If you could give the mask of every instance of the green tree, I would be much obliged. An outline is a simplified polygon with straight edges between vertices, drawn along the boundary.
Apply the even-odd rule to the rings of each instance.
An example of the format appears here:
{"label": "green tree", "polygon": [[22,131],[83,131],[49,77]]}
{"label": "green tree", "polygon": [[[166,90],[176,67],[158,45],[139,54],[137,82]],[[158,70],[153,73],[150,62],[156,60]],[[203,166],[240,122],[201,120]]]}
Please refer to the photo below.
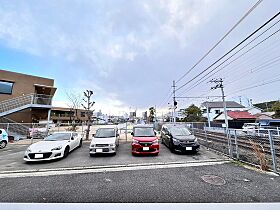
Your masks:
{"label": "green tree", "polygon": [[280,118],[280,102],[278,101],[274,103],[272,107],[272,110],[275,112],[274,117],[276,118]]}
{"label": "green tree", "polygon": [[185,122],[198,122],[205,121],[205,119],[206,118],[202,117],[202,113],[201,109],[193,104],[191,105],[187,108],[184,111],[185,118],[184,119]]}

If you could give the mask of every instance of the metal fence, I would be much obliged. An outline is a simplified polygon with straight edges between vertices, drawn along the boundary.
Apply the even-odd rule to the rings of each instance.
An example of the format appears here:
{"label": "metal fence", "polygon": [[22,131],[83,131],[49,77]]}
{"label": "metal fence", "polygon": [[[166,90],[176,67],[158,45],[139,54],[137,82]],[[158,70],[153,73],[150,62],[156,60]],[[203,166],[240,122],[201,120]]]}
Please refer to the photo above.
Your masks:
{"label": "metal fence", "polygon": [[[280,142],[279,129],[271,129],[273,128],[254,130],[246,133],[239,129],[230,129],[226,133],[226,129],[221,127],[210,127],[205,123],[197,123],[179,123],[181,124],[189,129],[198,139],[201,145],[205,146],[207,148],[215,150],[225,154],[232,158],[260,166],[263,169],[270,169],[276,172],[280,173]],[[87,127],[86,123],[73,124],[69,123],[63,124],[60,123],[56,124],[49,124],[49,129],[47,129],[47,124],[23,123],[0,123],[0,127],[6,130],[9,136],[13,136],[15,140],[25,140],[26,143],[33,143],[44,138],[50,133],[64,131],[75,131],[81,134],[85,138]],[[130,134],[132,132],[133,124],[131,123],[125,123],[117,125],[91,125],[89,139],[91,139],[96,130],[101,127],[117,127],[120,135],[120,140],[123,141],[130,142],[132,138]],[[163,123],[155,123],[154,128],[160,132]]]}
{"label": "metal fence", "polygon": [[[82,135],[83,139],[85,139],[86,132],[88,127],[87,128],[87,123],[51,123],[48,125],[45,123],[17,123],[13,121],[6,122],[8,120],[0,117],[0,128],[5,129],[9,136],[9,141],[20,141],[23,143],[30,144],[43,139],[47,136],[55,132],[72,131],[77,132]],[[95,134],[98,128],[107,127],[117,127],[119,132],[121,141],[131,141],[131,134],[133,125],[129,123],[123,123],[125,124],[111,125],[101,125],[91,124],[90,129],[89,136],[89,140],[91,140],[93,134]]]}
{"label": "metal fence", "polygon": [[228,155],[232,158],[252,164],[259,166],[263,170],[271,169],[275,172],[280,172],[280,143],[279,128],[271,128],[267,129],[265,128],[253,130],[245,133],[240,129],[228,129],[227,133],[225,128],[220,128],[220,129],[208,127],[204,125],[205,127],[201,128],[202,124],[200,123],[191,123],[190,129],[199,139],[200,143],[208,148],[221,152]]}
{"label": "metal fence", "polygon": [[[232,158],[238,160],[259,166],[261,169],[266,170],[270,169],[276,172],[280,173],[280,141],[279,128],[275,127],[263,128],[253,130],[245,132],[241,129],[229,129],[226,132],[226,128],[221,127],[217,126],[213,127],[209,127],[208,123],[202,122],[193,122],[181,123],[175,123],[180,124],[190,129],[190,130],[198,139],[201,145],[205,146],[205,147],[222,153],[227,155]],[[155,123],[155,129],[160,130],[163,124],[167,123]]]}

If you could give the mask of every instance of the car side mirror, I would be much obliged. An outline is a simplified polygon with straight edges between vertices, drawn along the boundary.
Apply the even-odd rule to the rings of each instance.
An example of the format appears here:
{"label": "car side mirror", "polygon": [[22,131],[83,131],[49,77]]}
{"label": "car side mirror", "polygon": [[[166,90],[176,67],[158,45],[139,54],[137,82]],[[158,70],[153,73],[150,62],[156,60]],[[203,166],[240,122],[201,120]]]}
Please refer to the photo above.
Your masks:
{"label": "car side mirror", "polygon": [[131,132],[131,135],[134,136],[134,134],[135,133]]}
{"label": "car side mirror", "polygon": [[157,135],[157,133],[158,132],[154,131],[154,134]]}
{"label": "car side mirror", "polygon": [[92,137],[96,136],[94,135],[96,134],[92,134]]}
{"label": "car side mirror", "polygon": [[74,137],[72,135],[71,140],[74,140]]}

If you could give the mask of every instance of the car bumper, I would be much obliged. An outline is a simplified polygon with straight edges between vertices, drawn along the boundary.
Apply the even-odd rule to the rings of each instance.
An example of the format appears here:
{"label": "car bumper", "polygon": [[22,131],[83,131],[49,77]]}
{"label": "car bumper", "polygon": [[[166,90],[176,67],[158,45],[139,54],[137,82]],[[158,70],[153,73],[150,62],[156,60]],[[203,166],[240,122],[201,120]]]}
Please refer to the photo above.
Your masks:
{"label": "car bumper", "polygon": [[200,145],[198,144],[180,144],[178,145],[174,145],[174,150],[184,152],[186,152],[199,151],[200,147]]}
{"label": "car bumper", "polygon": [[91,154],[96,154],[103,153],[107,154],[116,153],[116,146],[114,147],[90,147],[89,152]]}
{"label": "car bumper", "polygon": [[[63,158],[63,150],[57,150],[59,151],[44,152],[40,152],[36,153],[36,152],[29,153],[25,153],[23,160],[28,162],[32,162],[45,161],[52,160],[56,159]],[[35,154],[39,154],[44,156],[43,157],[37,158],[36,158]]]}
{"label": "car bumper", "polygon": [[144,147],[146,147],[139,144],[132,144],[132,154],[144,154],[142,155],[149,154],[158,154],[159,152],[159,144],[155,144],[148,146],[146,146],[150,149],[148,150],[144,150]]}

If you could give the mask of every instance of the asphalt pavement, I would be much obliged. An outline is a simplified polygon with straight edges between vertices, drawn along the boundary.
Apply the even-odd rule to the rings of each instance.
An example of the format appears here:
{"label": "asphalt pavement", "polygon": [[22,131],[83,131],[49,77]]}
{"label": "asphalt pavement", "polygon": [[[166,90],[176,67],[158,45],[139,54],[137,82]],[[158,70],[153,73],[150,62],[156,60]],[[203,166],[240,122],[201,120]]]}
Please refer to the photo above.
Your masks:
{"label": "asphalt pavement", "polygon": [[116,155],[97,155],[94,157],[89,157],[89,142],[85,142],[82,147],[77,149],[70,153],[68,158],[51,161],[43,162],[27,163],[23,160],[23,156],[26,149],[27,149],[28,145],[10,145],[6,148],[4,150],[0,150],[0,172],[7,171],[28,170],[49,169],[68,168],[79,167],[102,166],[106,165],[135,164],[139,164],[179,162],[202,161],[213,161],[222,159],[226,159],[226,158],[213,152],[208,150],[204,147],[202,147],[200,152],[196,154],[188,153],[190,154],[175,154],[171,153],[167,147],[161,144],[160,147],[160,152],[158,156],[131,156],[131,144],[128,142],[121,142]]}
{"label": "asphalt pavement", "polygon": [[[206,203],[225,202],[280,202],[280,177],[258,172],[233,163],[226,163],[217,165],[207,166],[168,168],[160,169],[138,170],[134,170],[110,172],[61,175],[36,177],[8,178],[1,179],[0,186],[1,191],[0,202],[57,202],[61,203],[92,202],[106,203],[115,202],[117,203],[124,202],[166,203],[165,202],[187,203],[208,202]],[[202,178],[206,175],[214,175],[219,177],[218,182],[205,182]]]}

